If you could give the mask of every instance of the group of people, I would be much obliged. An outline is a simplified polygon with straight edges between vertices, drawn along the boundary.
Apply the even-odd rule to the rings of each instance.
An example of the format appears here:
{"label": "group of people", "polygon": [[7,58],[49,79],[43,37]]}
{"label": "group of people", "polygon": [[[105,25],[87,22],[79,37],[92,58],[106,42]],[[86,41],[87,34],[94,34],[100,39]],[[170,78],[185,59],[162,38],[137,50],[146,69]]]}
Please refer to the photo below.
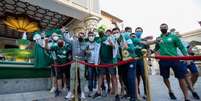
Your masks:
{"label": "group of people", "polygon": [[[181,55],[186,56],[191,55],[189,51],[190,45],[185,46],[179,37],[174,30],[168,31],[168,25],[164,23],[160,25],[161,35],[152,41],[153,37],[148,37],[142,38],[143,30],[141,27],[137,27],[134,32],[133,32],[131,27],[127,27],[122,31],[116,26],[115,28],[104,31],[97,32],[94,30],[87,33],[80,32],[80,33],[72,35],[71,36],[64,26],[56,31],[52,31],[49,37],[45,36],[44,33],[40,35],[36,34],[34,38],[38,48],[39,46],[49,58],[51,67],[51,72],[53,80],[53,87],[50,91],[55,93],[55,96],[59,96],[64,88],[67,92],[66,99],[72,99],[74,96],[75,89],[74,89],[72,80],[75,80],[76,76],[75,77],[76,70],[75,66],[79,66],[77,74],[79,83],[77,90],[81,99],[86,99],[86,93],[88,97],[96,98],[100,96],[115,95],[115,101],[120,101],[121,98],[129,98],[130,101],[135,101],[138,99],[146,98],[147,91],[144,70],[144,65],[142,57],[143,55],[142,49],[146,49],[150,53],[156,53],[162,56],[177,56]],[[194,84],[196,83],[198,76],[198,71],[196,66],[193,61],[183,61],[159,60],[160,73],[165,84],[168,89],[170,98],[172,99],[176,99],[170,84],[169,78],[170,74],[170,68],[172,68],[174,72],[175,76],[179,81],[179,84],[183,93],[185,101],[190,101],[188,93],[189,89],[192,93],[193,97],[196,99],[200,99],[198,95],[194,89]],[[115,64],[121,61],[132,59],[138,57],[138,60],[121,65],[112,67],[98,68],[91,67],[90,65],[85,66],[85,65],[79,63],[77,64],[73,63],[69,65],[63,65],[73,60],[85,61],[86,62],[93,65],[106,64]],[[140,97],[141,93],[139,87],[141,79],[143,81],[144,89],[144,97]],[[118,87],[119,81],[121,86],[121,94],[119,94]],[[87,83],[88,85],[88,93],[85,92],[84,88]],[[155,44],[155,49],[151,50],[149,45]],[[182,54],[179,54],[178,50],[180,50]],[[95,88],[99,88],[94,92]]]}

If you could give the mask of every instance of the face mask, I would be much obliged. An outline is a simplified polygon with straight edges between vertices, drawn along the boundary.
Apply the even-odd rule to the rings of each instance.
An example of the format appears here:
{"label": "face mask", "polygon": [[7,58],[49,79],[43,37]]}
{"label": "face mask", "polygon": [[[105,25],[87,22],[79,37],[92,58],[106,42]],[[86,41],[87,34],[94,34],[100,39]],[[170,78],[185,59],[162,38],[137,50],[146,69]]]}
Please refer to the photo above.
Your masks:
{"label": "face mask", "polygon": [[123,35],[126,41],[127,40],[130,38],[130,33],[129,32],[125,32]]}
{"label": "face mask", "polygon": [[58,36],[54,36],[53,39],[55,41],[56,41],[60,38]]}
{"label": "face mask", "polygon": [[114,33],[114,37],[117,39],[119,39],[120,35],[120,33],[116,33],[115,35]]}
{"label": "face mask", "polygon": [[161,29],[161,31],[163,34],[167,33],[167,29]]}
{"label": "face mask", "polygon": [[59,47],[63,47],[64,45],[64,41],[59,41],[58,44]]}
{"label": "face mask", "polygon": [[137,38],[140,38],[142,34],[142,32],[136,32],[135,34]]}
{"label": "face mask", "polygon": [[42,37],[38,34],[36,34],[35,36],[34,34],[33,40],[40,40],[41,38]]}
{"label": "face mask", "polygon": [[41,34],[41,38],[44,39],[46,35],[45,36],[45,32],[42,32]]}
{"label": "face mask", "polygon": [[95,37],[91,36],[87,39],[89,39],[89,41],[93,42]]}
{"label": "face mask", "polygon": [[102,32],[100,32],[98,33],[100,37],[103,37],[104,35],[104,33]]}
{"label": "face mask", "polygon": [[83,40],[83,38],[78,38],[79,42],[82,42]]}

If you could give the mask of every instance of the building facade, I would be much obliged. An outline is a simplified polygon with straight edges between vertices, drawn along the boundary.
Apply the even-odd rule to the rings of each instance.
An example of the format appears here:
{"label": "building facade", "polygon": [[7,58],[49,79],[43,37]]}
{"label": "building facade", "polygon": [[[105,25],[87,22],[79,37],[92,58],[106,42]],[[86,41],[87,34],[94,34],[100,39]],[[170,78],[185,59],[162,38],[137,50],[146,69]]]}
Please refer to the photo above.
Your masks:
{"label": "building facade", "polygon": [[101,15],[102,19],[100,21],[98,25],[106,25],[107,28],[110,29],[114,28],[115,26],[113,23],[115,22],[119,28],[120,27],[122,30],[124,26],[123,25],[123,20],[107,12],[103,10],[101,10]]}
{"label": "building facade", "polygon": [[[99,5],[99,0],[0,0],[0,90],[0,94],[16,93],[23,92],[28,92],[35,91],[46,90],[50,89],[50,80],[48,79],[51,75],[50,71],[51,71],[49,67],[39,68],[34,67],[33,62],[25,60],[18,62],[16,57],[21,58],[34,58],[32,57],[27,57],[27,52],[31,52],[33,49],[33,32],[27,32],[27,38],[31,43],[29,48],[24,51],[19,48],[17,41],[22,38],[26,34],[23,34],[23,28],[30,29],[37,29],[40,31],[47,31],[55,28],[59,28],[63,26],[67,27],[69,31],[76,34],[80,32],[86,32],[95,28],[101,18],[101,13]],[[4,57],[6,53],[6,60]],[[12,29],[15,27],[15,30]]]}
{"label": "building facade", "polygon": [[[189,43],[194,44],[194,46],[193,50],[196,55],[201,55],[201,29],[196,29],[198,30],[194,30],[186,33],[182,33],[181,35],[183,40],[187,41]],[[196,61],[197,66],[198,65],[200,72],[201,75],[201,61]]]}
{"label": "building facade", "polygon": [[188,42],[195,41],[201,41],[200,38],[201,40],[201,29],[199,29],[185,33],[181,33],[183,39]]}

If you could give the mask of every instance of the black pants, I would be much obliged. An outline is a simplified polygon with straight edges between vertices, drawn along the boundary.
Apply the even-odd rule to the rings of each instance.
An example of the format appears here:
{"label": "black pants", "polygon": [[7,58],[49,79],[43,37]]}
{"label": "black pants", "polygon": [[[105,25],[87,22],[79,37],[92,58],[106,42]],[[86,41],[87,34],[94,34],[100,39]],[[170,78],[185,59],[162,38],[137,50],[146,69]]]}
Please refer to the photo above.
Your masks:
{"label": "black pants", "polygon": [[122,65],[118,66],[118,71],[119,77],[123,82],[125,86],[126,93],[129,94],[128,89],[128,78],[127,80],[128,76],[127,74],[128,72],[127,64],[124,65]]}

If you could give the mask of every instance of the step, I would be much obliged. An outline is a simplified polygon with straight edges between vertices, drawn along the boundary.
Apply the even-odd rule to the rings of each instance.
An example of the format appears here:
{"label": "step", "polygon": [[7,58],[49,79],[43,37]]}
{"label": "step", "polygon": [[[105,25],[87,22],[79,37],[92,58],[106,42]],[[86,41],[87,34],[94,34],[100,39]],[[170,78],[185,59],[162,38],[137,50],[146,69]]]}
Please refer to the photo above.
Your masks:
{"label": "step", "polygon": [[51,88],[51,82],[49,78],[27,78],[23,79],[1,79],[0,82],[0,94],[9,94],[14,93],[29,92],[36,91],[47,90]]}
{"label": "step", "polygon": [[54,98],[54,95],[53,94],[49,94],[49,92],[44,90],[45,91],[40,91],[28,92],[22,93],[8,94],[4,94],[0,95],[0,101],[35,101],[39,99],[49,99]]}

